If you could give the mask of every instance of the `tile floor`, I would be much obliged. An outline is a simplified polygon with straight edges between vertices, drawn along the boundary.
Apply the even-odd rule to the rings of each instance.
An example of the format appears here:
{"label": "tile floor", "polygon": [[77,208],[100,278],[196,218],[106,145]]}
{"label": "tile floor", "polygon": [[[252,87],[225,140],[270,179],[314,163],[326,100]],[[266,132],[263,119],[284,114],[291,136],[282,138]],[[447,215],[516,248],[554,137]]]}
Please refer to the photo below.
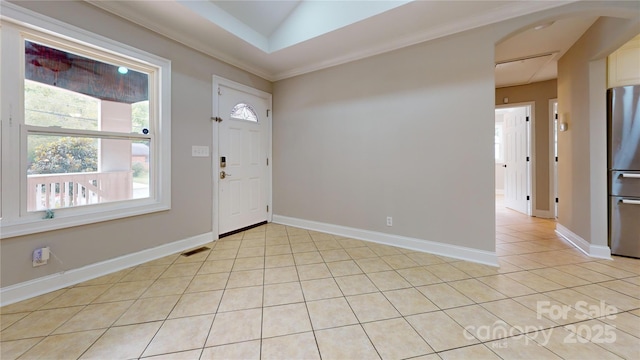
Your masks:
{"label": "tile floor", "polygon": [[501,207],[497,208],[497,245],[500,267],[498,268],[290,227],[269,224],[209,244],[210,250],[188,257],[173,255],[35,298],[0,308],[1,359],[82,359],[390,359],[602,359],[640,359],[640,260],[616,257],[612,260],[590,259],[556,236],[553,221],[526,217]]}

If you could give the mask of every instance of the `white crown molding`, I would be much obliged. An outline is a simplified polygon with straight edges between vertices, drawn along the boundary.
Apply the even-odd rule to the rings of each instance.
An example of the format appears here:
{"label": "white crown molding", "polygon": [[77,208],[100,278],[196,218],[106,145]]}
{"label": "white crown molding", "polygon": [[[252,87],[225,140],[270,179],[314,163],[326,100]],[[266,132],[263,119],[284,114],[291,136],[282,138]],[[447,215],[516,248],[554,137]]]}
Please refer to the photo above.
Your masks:
{"label": "white crown molding", "polygon": [[438,242],[431,241],[360,229],[290,217],[273,214],[273,223],[302,228],[356,239],[433,254],[493,266],[499,266],[497,256],[495,252],[481,250]]}

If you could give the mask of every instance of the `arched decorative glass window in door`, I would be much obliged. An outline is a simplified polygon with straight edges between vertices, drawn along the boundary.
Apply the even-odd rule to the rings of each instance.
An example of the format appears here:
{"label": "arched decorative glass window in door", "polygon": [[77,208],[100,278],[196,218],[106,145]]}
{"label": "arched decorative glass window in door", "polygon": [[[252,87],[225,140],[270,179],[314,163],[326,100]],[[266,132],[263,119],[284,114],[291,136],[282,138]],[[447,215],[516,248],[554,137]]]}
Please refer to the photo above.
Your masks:
{"label": "arched decorative glass window in door", "polygon": [[245,103],[239,103],[234,106],[231,112],[230,117],[236,119],[245,120],[254,122],[258,122],[258,118],[256,113],[253,108],[249,105]]}

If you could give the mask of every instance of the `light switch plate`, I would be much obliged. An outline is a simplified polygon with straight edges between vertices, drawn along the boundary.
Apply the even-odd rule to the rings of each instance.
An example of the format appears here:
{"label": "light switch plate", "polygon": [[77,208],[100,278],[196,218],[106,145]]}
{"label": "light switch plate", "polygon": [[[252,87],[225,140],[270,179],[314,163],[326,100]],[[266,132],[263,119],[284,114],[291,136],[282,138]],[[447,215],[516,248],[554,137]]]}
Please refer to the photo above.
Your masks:
{"label": "light switch plate", "polygon": [[209,157],[209,147],[207,146],[199,146],[193,145],[192,148],[192,157]]}

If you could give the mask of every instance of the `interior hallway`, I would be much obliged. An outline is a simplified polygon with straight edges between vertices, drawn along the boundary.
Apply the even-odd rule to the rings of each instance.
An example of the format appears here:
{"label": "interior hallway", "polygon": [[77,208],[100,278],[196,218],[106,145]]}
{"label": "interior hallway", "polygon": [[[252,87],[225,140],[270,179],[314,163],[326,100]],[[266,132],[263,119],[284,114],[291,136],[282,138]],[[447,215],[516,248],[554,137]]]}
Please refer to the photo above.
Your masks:
{"label": "interior hallway", "polygon": [[[35,298],[1,308],[1,359],[65,358],[131,359],[138,358],[171,359],[406,359],[513,359],[640,358],[640,260],[616,257],[612,260],[590,259],[555,235],[553,221],[524,216],[497,204],[497,248],[499,268],[290,227],[270,224],[208,244],[210,249],[188,257],[176,254]],[[615,317],[600,311],[604,309],[615,312]]]}

